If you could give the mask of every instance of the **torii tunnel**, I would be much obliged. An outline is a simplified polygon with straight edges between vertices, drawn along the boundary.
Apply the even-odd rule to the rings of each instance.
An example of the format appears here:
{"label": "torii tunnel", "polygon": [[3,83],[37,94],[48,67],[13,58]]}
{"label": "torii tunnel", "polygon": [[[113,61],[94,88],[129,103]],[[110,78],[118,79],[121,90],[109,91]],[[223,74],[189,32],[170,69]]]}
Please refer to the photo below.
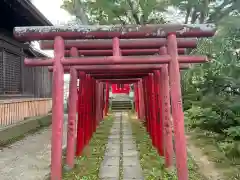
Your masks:
{"label": "torii tunnel", "polygon": [[[63,104],[63,95],[64,73],[70,73],[69,96],[68,126],[66,163],[69,168],[74,168],[74,158],[81,155],[83,149],[88,143],[103,117],[108,114],[109,98],[109,84],[134,84],[135,102],[135,108],[138,118],[143,121],[155,147],[158,151],[159,155],[165,157],[165,166],[168,168],[173,166],[173,157],[175,153],[177,174],[179,180],[188,180],[188,173],[186,143],[184,128],[184,115],[182,105],[182,100],[180,78],[180,70],[188,68],[194,63],[202,63],[207,62],[207,57],[203,56],[195,56],[185,55],[186,48],[197,48],[197,38],[212,37],[215,33],[215,26],[210,24],[191,25],[179,24],[159,24],[155,25],[120,25],[108,26],[104,25],[94,26],[79,25],[75,26],[25,27],[15,27],[14,34],[17,39],[23,41],[34,41],[41,40],[41,48],[44,50],[54,49],[54,58],[48,59],[25,59],[26,66],[49,66],[49,71],[53,71],[53,85],[52,96],[53,100],[52,109],[52,143],[51,166],[51,180],[62,180],[62,158]],[[173,121],[174,137],[174,145],[172,139],[172,126]],[[77,79],[81,79],[78,90]],[[77,137],[75,141],[75,133],[77,130]],[[175,152],[173,151],[173,144],[175,147]],[[76,120],[76,113],[79,114]],[[75,128],[77,122],[77,128]]]}

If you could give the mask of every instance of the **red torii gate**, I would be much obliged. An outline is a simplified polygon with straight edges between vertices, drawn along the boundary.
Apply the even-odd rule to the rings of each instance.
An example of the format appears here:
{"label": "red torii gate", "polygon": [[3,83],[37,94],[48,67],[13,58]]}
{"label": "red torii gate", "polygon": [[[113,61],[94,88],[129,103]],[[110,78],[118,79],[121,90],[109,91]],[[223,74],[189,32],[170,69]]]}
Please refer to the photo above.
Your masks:
{"label": "red torii gate", "polygon": [[[112,94],[116,94],[120,93],[125,94],[129,94],[130,92],[130,85],[128,84],[122,83],[118,84],[114,84],[114,82],[111,86],[112,90]],[[102,80],[102,77],[101,78]]]}
{"label": "red torii gate", "polygon": [[[178,55],[179,48],[187,48],[187,44],[183,45],[188,40],[184,39],[180,40],[176,38],[197,37],[210,37],[214,35],[216,28],[212,25],[148,25],[144,26],[134,25],[127,25],[125,26],[76,26],[66,27],[62,26],[56,27],[18,27],[14,29],[14,34],[16,38],[23,41],[46,40],[55,40],[48,42],[43,42],[42,47],[50,48],[54,49],[54,58],[42,61],[38,60],[26,59],[25,64],[30,66],[53,66],[53,90],[52,133],[51,180],[61,180],[62,137],[63,115],[63,75],[65,70],[64,66],[68,66],[71,78],[70,82],[68,132],[67,164],[70,168],[73,167],[74,152],[74,132],[76,108],[78,71],[80,71],[80,83],[78,103],[77,155],[80,155],[83,146],[88,142],[96,128],[98,123],[103,118],[103,83],[101,80],[105,81],[110,78],[104,75],[97,80],[91,77],[93,71],[113,70],[117,72],[122,71],[140,70],[143,68],[130,68],[131,65],[142,65],[146,70],[149,69],[149,74],[136,76],[134,73],[128,77],[121,75],[119,81],[126,81],[121,78],[140,78],[135,86],[138,96],[138,114],[141,119],[146,118],[146,127],[152,138],[153,144],[158,150],[160,155],[164,155],[166,160],[166,167],[171,166],[173,153],[170,123],[170,112],[169,81],[171,87],[170,96],[171,94],[172,115],[174,127],[176,155],[176,162],[178,177],[181,180],[188,180],[186,141],[184,134],[184,117],[182,106],[180,82],[179,63],[197,63],[206,62],[206,57]],[[148,48],[155,49],[160,47],[160,56],[156,55],[150,56],[121,56],[124,54],[129,55],[134,54],[138,54],[140,47],[149,53]],[[95,49],[94,55],[99,56],[113,52],[113,56],[103,57],[77,57],[85,47],[85,50]],[[112,51],[96,52],[103,49],[103,44],[98,41],[90,40],[81,40],[66,42],[64,45],[64,39],[113,39],[113,41],[106,40],[104,47],[105,51],[112,47]],[[148,38],[145,42],[141,43],[146,45],[139,45],[139,42],[131,42],[130,38]],[[132,51],[121,50],[125,47],[136,51]],[[159,42],[150,38],[162,38]],[[72,57],[66,59],[65,55],[70,54]],[[90,52],[85,52],[81,55],[89,55]],[[126,40],[119,42],[119,38]],[[150,50],[154,54],[156,50]],[[70,52],[64,50],[71,49]],[[97,65],[91,67],[88,65]]]}

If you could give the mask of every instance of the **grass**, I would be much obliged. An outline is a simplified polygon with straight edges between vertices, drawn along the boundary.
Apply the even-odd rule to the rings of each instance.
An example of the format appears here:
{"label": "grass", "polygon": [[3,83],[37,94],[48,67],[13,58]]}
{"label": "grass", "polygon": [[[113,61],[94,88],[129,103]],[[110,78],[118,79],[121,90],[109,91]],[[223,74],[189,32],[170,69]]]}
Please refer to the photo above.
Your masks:
{"label": "grass", "polygon": [[199,147],[202,151],[208,158],[210,161],[214,162],[216,169],[218,169],[224,175],[225,179],[230,180],[239,180],[240,178],[240,159],[231,159],[226,156],[219,146],[219,142],[221,141],[221,137],[217,134],[215,133],[211,133],[211,132],[198,129],[193,129],[195,130],[188,130],[188,132],[190,139],[196,147]]}
{"label": "grass", "polygon": [[113,117],[111,115],[105,119],[100,125],[93,136],[88,146],[86,146],[81,157],[77,158],[75,167],[72,171],[68,172],[65,172],[63,176],[63,180],[98,180],[99,178],[98,176],[101,163],[104,157],[105,150],[107,143],[110,130],[112,126],[113,121]]}
{"label": "grass", "polygon": [[[140,162],[142,167],[144,178],[146,180],[177,180],[176,169],[170,170],[172,171],[168,170],[164,167],[164,158],[159,156],[157,151],[152,145],[150,138],[143,125],[140,121],[133,118],[131,118],[132,131],[136,141],[138,152],[139,150]],[[202,180],[206,179],[199,173],[199,170],[197,166],[191,157],[188,158],[189,179],[192,180]]]}

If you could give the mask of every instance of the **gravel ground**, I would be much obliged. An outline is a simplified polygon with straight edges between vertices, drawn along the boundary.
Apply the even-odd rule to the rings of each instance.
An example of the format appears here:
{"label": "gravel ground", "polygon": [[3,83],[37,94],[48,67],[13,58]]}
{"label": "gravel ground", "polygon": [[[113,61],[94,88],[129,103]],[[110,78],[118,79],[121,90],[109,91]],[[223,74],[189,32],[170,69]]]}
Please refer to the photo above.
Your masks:
{"label": "gravel ground", "polygon": [[[50,170],[51,140],[51,127],[48,127],[34,134],[28,136],[21,140],[1,149],[0,150],[0,180],[43,180],[46,175],[49,174]],[[66,145],[67,128],[66,124],[67,116],[65,116],[64,134],[63,149]]]}

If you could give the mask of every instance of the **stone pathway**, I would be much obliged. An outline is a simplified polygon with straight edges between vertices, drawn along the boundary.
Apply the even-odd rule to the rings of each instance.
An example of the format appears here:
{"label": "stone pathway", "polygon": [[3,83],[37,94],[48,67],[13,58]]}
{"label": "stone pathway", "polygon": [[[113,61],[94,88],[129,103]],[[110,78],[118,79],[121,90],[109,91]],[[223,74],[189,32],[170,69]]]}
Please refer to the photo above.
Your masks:
{"label": "stone pathway", "polygon": [[[4,148],[0,150],[0,180],[43,180],[50,172],[51,140],[51,127],[48,127],[34,134],[28,136],[23,139]],[[67,133],[66,122],[63,130],[64,134],[63,148],[66,147],[66,131]],[[65,116],[65,120],[68,118]]]}
{"label": "stone pathway", "polygon": [[128,121],[128,114],[124,112],[116,112],[114,115],[115,120],[112,127],[105,153],[104,159],[101,165],[99,176],[102,180],[117,180],[121,179],[126,180],[133,180],[131,179],[139,180],[143,180],[142,171],[137,151],[135,142],[132,136],[132,132],[130,123]]}

